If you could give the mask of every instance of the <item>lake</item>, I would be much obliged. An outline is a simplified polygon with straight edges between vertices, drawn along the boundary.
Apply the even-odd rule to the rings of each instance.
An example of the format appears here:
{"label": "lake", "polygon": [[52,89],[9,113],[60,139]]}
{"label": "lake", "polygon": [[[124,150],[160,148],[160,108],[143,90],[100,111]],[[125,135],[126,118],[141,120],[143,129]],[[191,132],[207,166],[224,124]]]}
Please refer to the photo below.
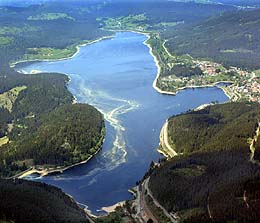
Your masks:
{"label": "lake", "polygon": [[143,44],[147,37],[141,34],[126,32],[118,32],[113,39],[108,39],[89,45],[81,47],[79,53],[71,59],[51,62],[37,62],[27,65],[19,66],[20,71],[29,73],[33,70],[38,70],[46,72],[58,72],[68,74],[71,79],[68,87],[79,102],[92,104],[104,114],[107,129],[106,138],[103,148],[97,155],[86,164],[77,167],[60,174],[39,178],[33,175],[29,178],[57,186],[67,193],[71,195],[80,203],[88,206],[93,214],[99,214],[101,207],[112,205],[120,201],[133,198],[127,190],[135,185],[136,181],[140,180],[148,168],[152,160],[157,161],[160,156],[156,150],[159,143],[160,130],[166,119],[175,114],[181,113],[212,101],[226,102],[228,99],[221,89],[215,87],[183,90],[175,96],[163,95],[156,92],[152,86],[157,72],[157,68],[147,46]]}

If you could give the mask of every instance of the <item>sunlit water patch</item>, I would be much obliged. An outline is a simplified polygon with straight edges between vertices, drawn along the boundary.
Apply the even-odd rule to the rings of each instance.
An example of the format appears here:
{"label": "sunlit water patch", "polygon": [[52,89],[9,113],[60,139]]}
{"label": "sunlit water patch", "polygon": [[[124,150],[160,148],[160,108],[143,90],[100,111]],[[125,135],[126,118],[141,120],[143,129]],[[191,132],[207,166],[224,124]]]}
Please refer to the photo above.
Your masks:
{"label": "sunlit water patch", "polygon": [[160,156],[156,150],[159,143],[159,135],[161,127],[168,117],[197,107],[202,104],[214,101],[223,102],[229,100],[221,90],[215,87],[211,88],[191,89],[180,92],[177,96],[161,95],[152,88],[152,83],[157,73],[157,69],[148,48],[143,43],[147,36],[127,32],[119,33],[112,39],[99,42],[81,48],[80,52],[73,58],[68,60],[52,62],[39,62],[19,68],[26,72],[36,70],[67,73],[70,77],[69,89],[76,97],[79,102],[88,103],[96,107],[103,113],[106,120],[106,138],[102,150],[86,164],[76,167],[61,174],[39,178],[33,175],[33,178],[62,188],[65,192],[70,194],[80,203],[87,206],[93,213],[98,214],[101,207],[108,206],[120,201],[132,198],[127,189],[133,186],[144,174],[152,160],[157,160]]}

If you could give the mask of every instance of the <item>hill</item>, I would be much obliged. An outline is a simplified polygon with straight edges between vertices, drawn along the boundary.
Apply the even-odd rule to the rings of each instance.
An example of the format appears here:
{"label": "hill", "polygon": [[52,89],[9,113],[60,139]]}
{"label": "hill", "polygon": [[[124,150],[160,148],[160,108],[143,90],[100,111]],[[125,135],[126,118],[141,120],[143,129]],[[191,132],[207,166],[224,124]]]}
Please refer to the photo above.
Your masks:
{"label": "hill", "polygon": [[25,222],[32,223],[38,222],[45,223],[87,223],[88,221],[85,214],[71,198],[59,189],[49,185],[40,183],[27,181],[23,180],[0,180],[0,222],[10,222],[21,223]]}
{"label": "hill", "polygon": [[259,36],[260,16],[260,9],[254,10],[240,10],[223,14],[191,26],[183,26],[165,35],[168,40],[166,45],[171,52],[182,55],[183,54],[189,54],[198,58],[210,58],[227,66],[236,66],[251,69],[259,69],[260,54],[259,51],[260,40]]}
{"label": "hill", "polygon": [[260,187],[260,167],[256,156],[249,153],[254,153],[252,148],[254,147],[253,138],[258,142],[258,136],[255,132],[258,127],[258,121],[260,116],[259,105],[246,103],[227,103],[229,104],[211,106],[199,111],[193,111],[173,117],[169,121],[169,135],[175,144],[175,150],[184,154],[175,157],[161,164],[160,168],[155,168],[150,177],[150,182],[149,186],[155,198],[170,212],[175,214],[181,222],[255,222],[260,217],[258,210],[260,203],[259,189]]}
{"label": "hill", "polygon": [[239,150],[248,147],[248,138],[253,136],[258,125],[258,120],[260,116],[260,108],[259,104],[241,103],[228,103],[221,105],[209,106],[202,110],[189,112],[185,114],[175,116],[169,119],[168,128],[169,139],[171,146],[175,149],[177,153],[183,153],[187,154],[199,151],[216,151],[227,150],[225,151]]}
{"label": "hill", "polygon": [[13,175],[30,167],[33,166],[44,168],[66,167],[86,160],[96,153],[101,148],[105,133],[103,117],[101,113],[91,106],[82,104],[67,105],[59,106],[49,113],[45,113],[38,117],[33,114],[11,124],[13,129],[6,136],[9,140],[1,146],[0,155],[1,158],[0,165],[1,176],[8,176]]}

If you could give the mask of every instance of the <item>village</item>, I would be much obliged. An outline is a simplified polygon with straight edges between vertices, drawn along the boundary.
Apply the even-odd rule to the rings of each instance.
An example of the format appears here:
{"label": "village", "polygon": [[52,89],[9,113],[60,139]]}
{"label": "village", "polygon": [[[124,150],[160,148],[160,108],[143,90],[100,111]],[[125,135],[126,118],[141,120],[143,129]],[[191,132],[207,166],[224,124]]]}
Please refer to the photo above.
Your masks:
{"label": "village", "polygon": [[[216,77],[219,75],[223,74],[230,77],[230,83],[232,84],[220,86],[223,89],[230,99],[231,101],[248,100],[246,101],[259,102],[260,104],[260,84],[259,77],[256,76],[255,72],[246,71],[236,67],[231,67],[227,69],[225,68],[221,65],[217,63],[206,61],[195,61],[197,62],[197,66],[199,66],[205,76],[205,80],[207,81],[207,77]],[[222,81],[226,81],[225,79]]]}
{"label": "village", "polygon": [[163,77],[160,77],[158,81],[161,88],[166,91],[170,91],[175,90],[176,92],[183,89],[187,88],[191,88],[212,86],[216,86],[222,89],[231,101],[242,101],[244,100],[254,102],[260,102],[260,79],[254,71],[247,71],[237,67],[232,67],[226,68],[218,63],[209,61],[193,60],[193,67],[199,67],[203,73],[202,75],[196,75],[188,77],[176,77],[175,75],[171,75]]}

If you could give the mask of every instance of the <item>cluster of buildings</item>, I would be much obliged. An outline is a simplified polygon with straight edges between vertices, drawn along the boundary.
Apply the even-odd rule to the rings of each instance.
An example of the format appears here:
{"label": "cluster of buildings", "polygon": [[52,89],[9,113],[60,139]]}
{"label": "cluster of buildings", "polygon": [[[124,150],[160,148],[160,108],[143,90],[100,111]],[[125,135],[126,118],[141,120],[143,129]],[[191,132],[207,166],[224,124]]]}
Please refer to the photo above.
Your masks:
{"label": "cluster of buildings", "polygon": [[196,66],[200,67],[204,74],[208,76],[216,76],[221,73],[225,74],[229,73],[233,74],[232,79],[229,80],[233,82],[233,84],[225,87],[222,87],[223,89],[231,99],[237,101],[235,100],[245,99],[249,101],[258,102],[260,103],[260,79],[256,76],[254,72],[250,72],[236,67],[231,67],[228,69],[225,68],[221,65],[217,63],[208,61],[196,61]]}
{"label": "cluster of buildings", "polygon": [[[250,77],[247,79],[236,80],[236,81],[233,85],[229,86],[229,87],[233,93],[233,94],[230,95],[232,100],[232,96],[234,96],[234,94],[239,95],[241,99],[245,99],[249,101],[255,102],[259,102],[260,104],[260,82],[258,77],[255,77],[255,74],[252,72]],[[249,76],[248,74],[247,76]]]}
{"label": "cluster of buildings", "polygon": [[202,70],[204,74],[209,75],[215,76],[219,74],[221,72],[225,71],[226,69],[224,67],[217,63],[208,61],[195,61],[196,65],[197,66]]}
{"label": "cluster of buildings", "polygon": [[200,68],[203,72],[204,75],[187,77],[175,78],[174,74],[160,79],[163,81],[163,85],[170,89],[172,84],[176,85],[171,87],[179,88],[177,90],[181,88],[189,87],[206,86],[214,84],[213,82],[220,82],[229,81],[233,84],[221,86],[221,87],[230,98],[230,100],[235,101],[242,100],[246,100],[254,102],[260,102],[260,78],[256,76],[255,72],[246,71],[236,67],[231,67],[227,69],[220,64],[214,62],[208,61],[199,61],[194,61],[195,66]]}

